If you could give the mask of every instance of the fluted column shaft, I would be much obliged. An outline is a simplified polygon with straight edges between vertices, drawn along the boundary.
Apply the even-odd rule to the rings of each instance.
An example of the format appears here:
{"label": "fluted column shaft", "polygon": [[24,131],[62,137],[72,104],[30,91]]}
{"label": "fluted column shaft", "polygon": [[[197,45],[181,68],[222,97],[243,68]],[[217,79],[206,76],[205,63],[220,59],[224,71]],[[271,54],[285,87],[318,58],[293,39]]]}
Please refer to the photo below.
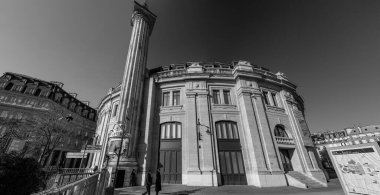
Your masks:
{"label": "fluted column shaft", "polygon": [[[119,107],[117,118],[119,124],[115,131],[124,131],[124,138],[121,137],[122,133],[114,133],[113,140],[118,139],[124,139],[122,147],[124,154],[120,160],[122,161],[126,160],[132,163],[136,161],[135,157],[135,153],[138,131],[141,109],[141,102],[143,90],[145,72],[147,60],[149,38],[155,21],[156,16],[147,9],[146,7],[142,6],[135,2],[134,11],[131,22],[133,27],[129,47],[121,88]],[[119,164],[123,166],[123,163]]]}

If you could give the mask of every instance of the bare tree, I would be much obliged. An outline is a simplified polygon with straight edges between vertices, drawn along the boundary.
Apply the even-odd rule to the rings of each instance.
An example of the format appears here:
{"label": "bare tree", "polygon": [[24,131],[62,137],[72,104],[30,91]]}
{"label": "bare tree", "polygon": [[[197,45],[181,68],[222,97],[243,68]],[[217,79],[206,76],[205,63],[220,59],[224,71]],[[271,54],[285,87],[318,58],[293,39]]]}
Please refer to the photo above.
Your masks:
{"label": "bare tree", "polygon": [[37,114],[27,119],[19,120],[20,119],[10,120],[1,120],[4,126],[7,126],[7,129],[4,135],[2,135],[0,139],[0,143],[6,142],[10,138],[15,138],[25,140],[27,141],[27,145],[25,153],[30,153],[34,156],[38,156],[38,163],[44,164],[47,159],[57,147],[64,143],[65,139],[72,138],[75,134],[71,132],[72,130],[70,122],[74,119],[69,115],[65,114],[62,110],[57,109],[53,109],[46,112]]}
{"label": "bare tree", "polygon": [[7,148],[6,148],[8,143],[12,138],[21,139],[25,139],[25,131],[23,131],[24,127],[24,123],[19,119],[8,119],[0,118],[0,124],[4,129],[2,133],[0,135],[0,153],[5,153]]}

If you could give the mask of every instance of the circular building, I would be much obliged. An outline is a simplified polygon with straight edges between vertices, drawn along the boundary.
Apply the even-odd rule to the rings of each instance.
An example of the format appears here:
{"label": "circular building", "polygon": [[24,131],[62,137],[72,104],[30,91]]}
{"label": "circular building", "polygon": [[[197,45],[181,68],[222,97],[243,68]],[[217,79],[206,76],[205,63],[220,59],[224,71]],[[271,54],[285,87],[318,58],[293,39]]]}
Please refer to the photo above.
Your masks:
{"label": "circular building", "polygon": [[201,63],[195,62],[169,65],[146,71],[141,98],[133,109],[133,114],[126,121],[136,124],[134,129],[125,128],[126,140],[117,129],[129,124],[118,124],[118,118],[121,87],[112,88],[102,100],[98,108],[97,144],[103,145],[102,151],[94,155],[93,166],[108,167],[114,174],[117,169],[116,187],[128,186],[131,171],[136,168],[138,175],[138,185],[144,185],[146,172],[151,169],[154,177],[155,169],[160,169],[162,182],[195,186],[244,185],[252,185],[262,187],[284,186],[311,187],[326,186],[326,180],[320,166],[305,118],[303,101],[296,91],[296,85],[291,82],[281,73],[274,74],[267,69],[242,61],[228,63]]}

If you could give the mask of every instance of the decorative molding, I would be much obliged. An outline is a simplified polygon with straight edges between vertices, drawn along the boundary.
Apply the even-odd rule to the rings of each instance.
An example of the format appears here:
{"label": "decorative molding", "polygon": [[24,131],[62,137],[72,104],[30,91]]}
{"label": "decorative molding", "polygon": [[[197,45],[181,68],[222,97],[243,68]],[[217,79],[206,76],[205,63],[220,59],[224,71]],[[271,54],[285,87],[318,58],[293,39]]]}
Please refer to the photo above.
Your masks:
{"label": "decorative molding", "polygon": [[237,109],[237,105],[221,104],[213,104],[212,102],[212,110],[235,110]]}
{"label": "decorative molding", "polygon": [[168,112],[179,111],[183,110],[183,105],[175,105],[173,106],[160,106],[160,112]]}

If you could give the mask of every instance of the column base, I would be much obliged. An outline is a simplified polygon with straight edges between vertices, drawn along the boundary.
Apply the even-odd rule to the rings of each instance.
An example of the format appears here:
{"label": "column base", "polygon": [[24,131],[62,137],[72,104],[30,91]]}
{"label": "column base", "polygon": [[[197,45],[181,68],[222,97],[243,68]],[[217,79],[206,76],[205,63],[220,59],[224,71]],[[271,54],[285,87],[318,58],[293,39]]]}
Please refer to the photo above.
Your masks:
{"label": "column base", "polygon": [[183,181],[183,185],[184,184],[188,186],[218,186],[218,178],[215,170],[211,170],[209,171],[188,171],[187,174],[182,174]]}

